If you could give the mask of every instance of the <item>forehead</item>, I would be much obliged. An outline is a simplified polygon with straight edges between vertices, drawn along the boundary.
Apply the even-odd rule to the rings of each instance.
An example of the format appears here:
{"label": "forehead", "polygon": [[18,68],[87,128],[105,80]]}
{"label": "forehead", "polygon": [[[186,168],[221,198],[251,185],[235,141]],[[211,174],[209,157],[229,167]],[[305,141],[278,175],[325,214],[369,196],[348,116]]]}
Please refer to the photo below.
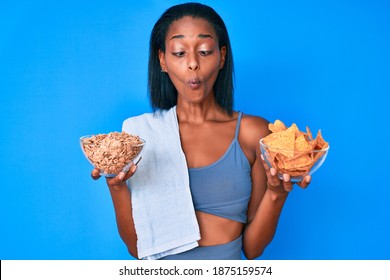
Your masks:
{"label": "forehead", "polygon": [[207,20],[200,18],[195,18],[187,16],[173,22],[170,26],[167,33],[166,39],[169,40],[172,36],[181,35],[185,37],[196,37],[200,34],[207,34],[211,35],[216,40],[218,39],[215,31],[211,24]]}

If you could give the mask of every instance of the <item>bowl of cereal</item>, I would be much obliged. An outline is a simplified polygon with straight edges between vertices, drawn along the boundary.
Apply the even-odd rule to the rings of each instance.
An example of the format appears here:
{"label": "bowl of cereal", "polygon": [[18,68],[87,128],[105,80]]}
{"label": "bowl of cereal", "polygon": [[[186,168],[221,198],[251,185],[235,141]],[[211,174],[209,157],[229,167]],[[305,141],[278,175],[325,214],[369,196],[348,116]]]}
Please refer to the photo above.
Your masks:
{"label": "bowl of cereal", "polygon": [[281,121],[277,120],[273,123],[268,124],[272,133],[260,140],[260,149],[265,161],[269,167],[275,168],[280,179],[282,179],[284,174],[289,174],[292,182],[299,182],[307,175],[311,175],[319,169],[324,162],[328,154],[329,148],[329,144],[323,138],[320,129],[315,139],[312,135],[309,128],[307,127],[305,132],[300,131],[296,125],[294,124],[287,128]]}
{"label": "bowl of cereal", "polygon": [[140,159],[140,155],[145,143],[143,139],[136,135],[132,135],[125,132],[111,132],[107,134],[86,135],[80,138],[80,142],[81,148],[85,156],[94,167],[100,170],[100,175],[107,177],[114,177],[122,171],[128,172],[127,171],[135,161]]}

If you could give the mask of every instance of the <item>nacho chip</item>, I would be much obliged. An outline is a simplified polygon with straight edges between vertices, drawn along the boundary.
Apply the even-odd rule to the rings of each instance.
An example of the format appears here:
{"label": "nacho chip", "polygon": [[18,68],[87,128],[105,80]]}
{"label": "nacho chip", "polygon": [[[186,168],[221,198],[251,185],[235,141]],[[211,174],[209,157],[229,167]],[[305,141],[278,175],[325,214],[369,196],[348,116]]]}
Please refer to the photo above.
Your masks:
{"label": "nacho chip", "polygon": [[316,150],[320,150],[325,148],[328,147],[328,143],[323,139],[322,134],[320,129],[317,134],[316,141],[317,141],[316,146]]}
{"label": "nacho chip", "polygon": [[302,133],[295,139],[294,150],[294,151],[303,152],[311,151],[313,148],[311,144],[307,141],[303,133]]}
{"label": "nacho chip", "polygon": [[274,152],[279,153],[287,157],[293,157],[294,155],[294,151],[295,135],[293,131],[289,131],[285,130],[286,131],[282,131],[275,133],[274,137],[271,141],[267,141],[266,143],[269,147],[270,150]]}
{"label": "nacho chip", "polygon": [[274,133],[286,130],[287,128],[284,123],[279,120],[277,120],[273,123],[269,123],[269,125],[268,126],[270,131]]}
{"label": "nacho chip", "polygon": [[307,134],[306,133],[307,137],[307,140],[310,141],[314,140],[313,136],[308,126],[306,126],[306,130]]}
{"label": "nacho chip", "polygon": [[289,169],[293,170],[296,169],[306,169],[311,167],[313,163],[313,159],[306,153],[304,153],[299,156],[292,159],[286,159],[284,162],[284,168],[288,170]]}
{"label": "nacho chip", "polygon": [[330,146],[323,138],[320,129],[318,132],[316,138],[314,138],[308,126],[305,132],[300,131],[297,125],[294,122],[290,127],[286,127],[284,123],[277,119],[275,122],[268,125],[271,132],[269,135],[262,139],[262,141],[266,146],[267,153],[266,154],[267,160],[273,167],[277,169],[279,173],[286,173],[291,175],[289,176],[302,176],[308,173],[316,162],[325,154],[325,151],[318,152],[317,150],[322,150]]}
{"label": "nacho chip", "polygon": [[285,130],[288,131],[290,133],[294,133],[295,137],[299,136],[302,133],[299,130],[298,126],[294,123],[291,126]]}

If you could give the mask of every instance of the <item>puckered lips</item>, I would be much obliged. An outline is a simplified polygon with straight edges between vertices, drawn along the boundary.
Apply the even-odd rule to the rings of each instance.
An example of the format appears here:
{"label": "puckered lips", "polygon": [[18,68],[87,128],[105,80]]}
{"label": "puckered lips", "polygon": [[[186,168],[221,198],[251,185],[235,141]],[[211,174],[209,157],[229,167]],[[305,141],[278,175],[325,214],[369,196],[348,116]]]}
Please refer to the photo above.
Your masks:
{"label": "puckered lips", "polygon": [[201,81],[197,78],[190,78],[192,79],[188,80],[188,84],[189,86],[192,90],[196,90],[199,89],[200,85],[201,85]]}

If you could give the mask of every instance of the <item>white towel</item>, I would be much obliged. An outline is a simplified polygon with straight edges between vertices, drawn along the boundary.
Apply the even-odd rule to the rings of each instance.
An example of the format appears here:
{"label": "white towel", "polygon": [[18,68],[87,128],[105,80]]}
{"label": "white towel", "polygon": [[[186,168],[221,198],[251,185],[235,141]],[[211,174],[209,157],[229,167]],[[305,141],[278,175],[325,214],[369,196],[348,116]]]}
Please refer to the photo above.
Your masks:
{"label": "white towel", "polygon": [[158,259],[165,256],[186,251],[198,246],[197,242],[200,238],[199,228],[196,218],[189,186],[189,176],[185,156],[182,150],[176,113],[176,106],[169,110],[152,113],[148,113],[125,120],[122,129],[128,133],[137,135],[146,141],[136,173],[126,182],[130,188],[133,208],[133,218],[138,239],[137,244],[139,259]]}

